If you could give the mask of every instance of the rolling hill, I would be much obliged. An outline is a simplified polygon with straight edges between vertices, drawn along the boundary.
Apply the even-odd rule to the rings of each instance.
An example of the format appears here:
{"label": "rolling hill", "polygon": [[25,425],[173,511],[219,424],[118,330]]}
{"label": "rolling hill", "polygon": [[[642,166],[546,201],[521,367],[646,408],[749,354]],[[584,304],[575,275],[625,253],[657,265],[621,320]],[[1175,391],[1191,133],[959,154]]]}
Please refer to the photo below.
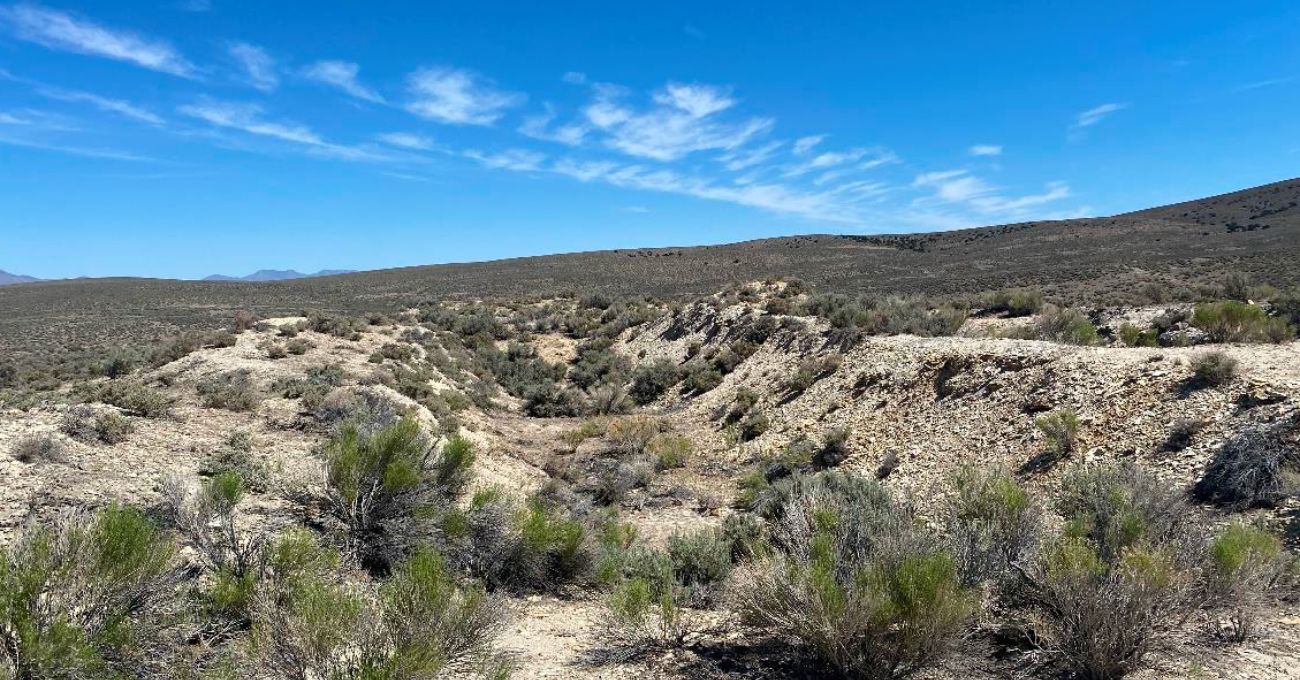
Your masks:
{"label": "rolling hill", "polygon": [[0,286],[22,283],[30,283],[40,281],[37,278],[23,275],[13,274],[0,269]]}
{"label": "rolling hill", "polygon": [[1277,286],[1300,285],[1300,178],[1218,196],[1109,217],[1025,223],[922,234],[884,235],[804,235],[698,247],[629,249],[402,268],[260,283],[243,281],[184,281],[126,278],[58,281],[0,288],[0,350],[20,351],[57,338],[63,343],[89,344],[155,336],[178,327],[219,325],[242,307],[264,315],[295,313],[305,308],[353,312],[395,309],[432,298],[456,296],[541,296],[598,290],[611,294],[680,297],[713,292],[732,283],[780,276],[801,278],[823,291],[952,296],[1018,286],[1036,286],[1058,299],[1085,304],[1135,303],[1144,284],[1170,287],[1217,283],[1234,270]]}

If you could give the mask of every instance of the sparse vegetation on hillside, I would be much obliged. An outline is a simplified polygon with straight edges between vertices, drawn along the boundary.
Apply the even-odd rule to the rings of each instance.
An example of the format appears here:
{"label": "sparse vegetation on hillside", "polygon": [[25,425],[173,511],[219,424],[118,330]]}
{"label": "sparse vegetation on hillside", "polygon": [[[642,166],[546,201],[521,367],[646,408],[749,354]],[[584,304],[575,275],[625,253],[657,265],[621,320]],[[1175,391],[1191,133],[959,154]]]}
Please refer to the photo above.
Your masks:
{"label": "sparse vegetation on hillside", "polygon": [[[1300,480],[1289,346],[1214,350],[1187,303],[1158,309],[1103,309],[1021,280],[997,296],[964,290],[962,298],[818,295],[794,281],[739,283],[705,299],[669,302],[584,292],[545,298],[422,301],[412,309],[371,314],[338,309],[303,322],[260,322],[196,345],[184,361],[150,369],[145,350],[81,359],[91,369],[34,391],[27,364],[0,363],[5,395],[23,394],[28,412],[6,410],[0,430],[15,491],[1,511],[30,527],[0,526],[0,586],[23,564],[66,549],[61,506],[126,500],[142,508],[131,532],[165,559],[147,607],[93,626],[62,603],[38,613],[56,623],[27,638],[7,634],[25,621],[0,594],[0,678],[13,673],[6,645],[53,669],[29,677],[395,678],[500,672],[515,661],[529,674],[802,675],[890,678],[951,673],[1114,678],[1145,668],[1163,645],[1160,674],[1228,657],[1241,664],[1292,639],[1278,621],[1299,573],[1283,533]],[[1228,285],[1280,320],[1286,297],[1251,278]],[[1225,285],[1191,289],[1161,278],[1147,297],[1223,300]],[[861,339],[867,334],[949,334],[966,321],[966,305],[977,313],[959,337]],[[1017,333],[1080,347],[988,339]],[[510,661],[496,657],[493,642],[504,634]],[[105,507],[77,512],[84,530]],[[65,602],[58,585],[36,602]],[[79,585],[101,577],[78,566]]]}

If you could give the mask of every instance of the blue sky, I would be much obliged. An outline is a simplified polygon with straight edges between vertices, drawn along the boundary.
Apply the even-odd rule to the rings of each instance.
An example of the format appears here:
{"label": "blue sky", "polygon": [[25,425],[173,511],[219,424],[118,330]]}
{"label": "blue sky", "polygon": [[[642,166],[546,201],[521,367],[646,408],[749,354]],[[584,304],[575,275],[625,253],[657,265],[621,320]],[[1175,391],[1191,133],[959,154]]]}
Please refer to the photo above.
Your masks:
{"label": "blue sky", "polygon": [[1300,6],[1293,2],[1137,2],[909,3],[491,2],[453,3],[181,1],[35,4],[0,2],[0,269],[44,277],[136,275],[189,278],[267,268],[375,268],[619,247],[704,244],[809,232],[904,232],[1122,212],[1300,175]]}

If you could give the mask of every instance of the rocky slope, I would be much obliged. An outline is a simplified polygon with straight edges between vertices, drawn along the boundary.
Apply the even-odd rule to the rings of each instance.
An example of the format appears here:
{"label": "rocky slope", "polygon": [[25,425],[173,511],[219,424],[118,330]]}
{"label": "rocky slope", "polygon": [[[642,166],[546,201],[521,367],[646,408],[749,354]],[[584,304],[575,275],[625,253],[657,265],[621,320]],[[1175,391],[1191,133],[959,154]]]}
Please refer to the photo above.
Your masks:
{"label": "rocky slope", "polygon": [[[1223,387],[1190,389],[1190,363],[1204,348],[1073,347],[1042,342],[971,337],[875,337],[844,345],[822,320],[801,317],[784,324],[715,388],[699,396],[671,392],[646,408],[695,441],[695,452],[686,468],[667,471],[624,507],[624,515],[652,545],[676,530],[719,524],[742,476],[797,437],[819,438],[832,428],[849,427],[847,469],[873,475],[888,458],[898,461],[885,483],[916,501],[925,515],[944,496],[947,477],[961,464],[1006,465],[1049,494],[1067,465],[1098,460],[1132,460],[1155,471],[1172,486],[1189,487],[1225,438],[1252,423],[1283,422],[1300,408],[1300,344],[1220,346],[1240,362],[1243,377]],[[324,366],[338,366],[340,390],[380,392],[386,400],[414,409],[431,430],[443,417],[392,391],[371,355],[385,345],[408,345],[418,358],[428,349],[408,342],[413,320],[368,328],[351,340],[305,331],[311,350],[272,360],[265,349],[278,327],[295,319],[276,319],[263,331],[242,333],[234,346],[201,350],[140,377],[176,400],[169,417],[129,417],[136,430],[118,445],[74,441],[58,431],[71,406],[53,400],[26,411],[0,412],[0,453],[31,433],[52,432],[66,447],[61,460],[27,463],[0,454],[0,543],[52,506],[123,501],[146,506],[157,503],[168,475],[192,476],[235,430],[251,433],[254,455],[275,473],[276,484],[246,501],[255,520],[273,526],[295,520],[280,486],[319,483],[320,467],[315,451],[326,439],[299,401],[274,394],[272,384]],[[773,666],[775,657],[760,649],[745,657],[717,657],[711,652],[746,637],[736,623],[719,617],[684,650],[631,662],[597,664],[602,624],[599,599],[581,595],[566,599],[540,595],[518,599],[515,619],[500,643],[519,663],[518,677],[795,677],[798,670]],[[523,497],[546,483],[558,461],[585,451],[564,441],[580,421],[567,418],[530,418],[519,413],[517,400],[501,397],[502,409],[485,414],[473,405],[455,414],[463,431],[480,446],[475,484],[493,485]],[[1300,666],[1300,611],[1269,611],[1260,637],[1225,653],[1205,640],[1213,621],[1191,621],[1179,655],[1156,655],[1143,677],[1292,678]],[[756,303],[721,307],[698,303],[623,333],[614,348],[637,363],[665,357],[681,363],[689,354],[727,346],[742,334],[756,314]],[[207,408],[197,398],[194,386],[215,375],[246,369],[265,399],[249,413]],[[1065,461],[1047,461],[1035,416],[1069,408],[1082,419],[1079,448]],[[742,388],[754,391],[769,425],[761,435],[742,443],[723,417]],[[1000,678],[1014,669],[974,648],[924,677]],[[800,392],[787,387],[802,363],[839,356],[837,367]],[[572,358],[573,341],[557,335],[537,335],[530,340],[546,358]],[[1204,423],[1184,449],[1166,447],[1172,425],[1180,420]],[[1282,530],[1296,531],[1295,506],[1255,512]],[[457,388],[456,379],[431,368],[427,386],[435,392]],[[1201,507],[1206,522],[1224,521],[1223,513]]]}

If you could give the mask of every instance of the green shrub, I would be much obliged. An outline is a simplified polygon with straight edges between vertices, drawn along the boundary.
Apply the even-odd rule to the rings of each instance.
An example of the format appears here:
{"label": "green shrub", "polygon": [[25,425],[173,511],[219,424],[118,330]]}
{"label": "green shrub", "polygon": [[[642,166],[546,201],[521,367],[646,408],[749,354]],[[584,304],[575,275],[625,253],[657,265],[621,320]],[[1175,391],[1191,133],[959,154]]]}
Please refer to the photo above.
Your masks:
{"label": "green shrub", "polygon": [[1121,325],[1119,331],[1119,336],[1123,344],[1130,347],[1155,347],[1159,345],[1158,338],[1158,333],[1152,329],[1142,329],[1135,325],[1126,322]]}
{"label": "green shrub", "polygon": [[772,514],[772,551],[738,572],[733,597],[744,622],[771,629],[800,641],[839,672],[852,677],[889,678],[912,674],[932,665],[946,653],[970,622],[978,600],[961,585],[954,559],[916,523],[907,510],[896,505],[877,482],[826,471],[813,476],[782,481],[787,487]]}
{"label": "green shrub", "polygon": [[253,625],[251,651],[261,677],[386,679],[439,677],[446,666],[482,657],[504,622],[504,606],[476,586],[459,584],[438,554],[423,548],[398,565],[375,593],[340,578],[335,566],[336,557],[316,547],[308,535],[296,532],[279,540],[268,552],[268,574],[260,587]]}
{"label": "green shrub", "polygon": [[1044,297],[1041,291],[1034,289],[1020,289],[1008,291],[998,291],[991,296],[987,305],[987,309],[992,312],[1002,312],[1011,317],[1019,317],[1030,316],[1039,312],[1043,306]]}
{"label": "green shrub", "polygon": [[1245,640],[1252,632],[1257,610],[1281,582],[1292,562],[1291,558],[1285,553],[1281,540],[1266,530],[1239,522],[1228,526],[1215,537],[1210,546],[1209,589],[1215,605],[1228,611],[1230,619],[1230,637],[1237,641]]}
{"label": "green shrub", "polygon": [[160,643],[166,621],[162,614],[167,600],[173,596],[177,573],[173,566],[174,546],[138,509],[111,506],[92,514],[84,511],[64,515],[51,526],[33,528],[0,553],[0,659],[0,672],[18,678],[150,677],[165,665],[169,647]]}
{"label": "green shrub", "polygon": [[251,411],[256,410],[262,399],[248,370],[239,370],[213,376],[196,384],[196,390],[204,407],[217,408],[234,411]]}
{"label": "green shrub", "polygon": [[1067,522],[1063,533],[1027,569],[1023,599],[1031,611],[1032,633],[1063,657],[1078,675],[1088,678],[1118,678],[1137,667],[1154,642],[1166,631],[1169,618],[1188,613],[1198,603],[1196,569],[1199,556],[1188,509],[1177,493],[1140,468],[1130,464],[1119,466],[1099,466],[1070,470],[1062,481],[1058,509]]}
{"label": "green shrub", "polygon": [[684,467],[690,457],[692,449],[692,441],[684,436],[674,434],[662,433],[651,439],[646,448],[647,452],[654,457],[656,468],[660,470],[674,469]]}
{"label": "green shrub", "polygon": [[553,382],[530,386],[523,396],[523,411],[530,416],[544,418],[580,416],[589,410],[586,399],[582,392],[573,388],[564,388]]}
{"label": "green shrub", "polygon": [[1068,471],[1062,480],[1056,507],[1067,522],[1065,530],[1068,537],[1086,540],[1094,547],[1099,558],[1108,563],[1114,563],[1126,549],[1142,544],[1163,544],[1182,540],[1189,520],[1187,507],[1181,496],[1148,472],[1130,463],[1121,465],[1078,466]]}
{"label": "green shrub", "polygon": [[677,365],[666,359],[661,359],[651,363],[642,365],[636,368],[632,376],[632,382],[629,393],[633,400],[640,405],[646,405],[656,400],[670,388],[682,380],[681,372]]}
{"label": "green shrub", "polygon": [[361,665],[377,674],[362,677],[416,678],[437,676],[450,662],[483,654],[505,621],[505,610],[501,603],[477,588],[460,585],[446,567],[443,558],[433,551],[425,549],[419,551],[399,567],[381,588],[380,599],[383,645],[363,656]]}
{"label": "green shrub", "polygon": [[1100,679],[1119,678],[1137,668],[1168,620],[1189,607],[1190,575],[1177,561],[1171,548],[1135,546],[1109,562],[1098,556],[1093,545],[1084,540],[1064,538],[1048,551],[1034,568],[1030,599],[1038,613],[1033,633],[1060,656],[1080,677]]}
{"label": "green shrub", "polygon": [[948,500],[946,511],[946,526],[958,570],[964,584],[971,585],[986,583],[1003,586],[1010,582],[1012,565],[1021,562],[1036,546],[1039,537],[1041,512],[1024,487],[1006,470],[999,468],[983,469],[970,463],[958,468],[951,481],[955,493]]}
{"label": "green shrub", "polygon": [[1049,452],[1057,458],[1061,458],[1072,454],[1077,446],[1077,435],[1080,423],[1079,419],[1073,410],[1069,408],[1035,418],[1035,427],[1045,435]]}
{"label": "green shrub", "polygon": [[139,384],[114,380],[92,388],[89,395],[93,400],[115,406],[133,415],[149,418],[161,417],[170,413],[173,403],[173,399],[161,391]]}
{"label": "green shrub", "polygon": [[574,361],[568,371],[568,379],[580,388],[587,389],[602,383],[622,384],[627,381],[631,368],[629,360],[612,350],[613,341],[607,338],[599,338],[579,345]]}
{"label": "green shrub", "polygon": [[1095,327],[1086,315],[1079,311],[1071,308],[1048,307],[1042,314],[1037,323],[1037,329],[1042,339],[1057,342],[1076,345],[1091,345],[1097,343],[1098,335]]}
{"label": "green shrub", "polygon": [[1193,372],[1192,385],[1199,387],[1220,387],[1228,384],[1237,378],[1239,364],[1237,360],[1219,351],[1203,353],[1192,360],[1191,365]]}
{"label": "green shrub", "polygon": [[225,471],[203,480],[197,489],[176,479],[170,480],[165,498],[171,518],[180,533],[194,549],[199,561],[212,577],[212,582],[203,595],[209,614],[242,627],[251,621],[254,597],[263,565],[263,538],[261,534],[245,535],[237,526],[235,509],[247,490],[244,481],[236,471]]}
{"label": "green shrub", "polygon": [[1190,324],[1203,331],[1215,342],[1283,342],[1293,337],[1294,332],[1283,319],[1272,317],[1261,307],[1244,302],[1234,301],[1214,302],[1196,305]]}
{"label": "green shrub", "polygon": [[606,601],[607,622],[601,632],[617,653],[626,658],[661,648],[681,645],[689,634],[698,627],[698,622],[686,608],[687,589],[675,580],[670,560],[661,552],[643,551],[634,570],[635,574],[620,581],[613,587]]}
{"label": "green shrub", "polygon": [[513,586],[533,590],[556,591],[566,584],[587,576],[593,566],[585,528],[580,522],[566,517],[536,501],[531,501],[516,517],[518,541],[504,562],[510,575],[506,582]]}
{"label": "green shrub", "polygon": [[668,539],[666,549],[676,582],[687,590],[686,601],[695,606],[706,606],[712,604],[722,589],[732,570],[732,544],[718,531],[711,528],[689,533],[674,533]]}
{"label": "green shrub", "polygon": [[687,394],[699,395],[710,391],[720,385],[723,379],[723,373],[703,363],[696,363],[687,367],[687,373],[682,382],[683,389]]}
{"label": "green shrub", "polygon": [[450,440],[437,455],[415,420],[408,418],[366,434],[354,425],[348,425],[323,449],[326,465],[326,508],[343,529],[345,547],[367,568],[385,571],[418,545],[427,541],[436,529],[432,521],[438,510],[447,508],[463,488],[473,456],[467,442],[457,439]]}
{"label": "green shrub", "polygon": [[746,561],[758,555],[764,548],[766,543],[764,523],[752,514],[747,512],[739,512],[728,515],[724,521],[721,530],[721,538],[729,547],[732,562]]}

